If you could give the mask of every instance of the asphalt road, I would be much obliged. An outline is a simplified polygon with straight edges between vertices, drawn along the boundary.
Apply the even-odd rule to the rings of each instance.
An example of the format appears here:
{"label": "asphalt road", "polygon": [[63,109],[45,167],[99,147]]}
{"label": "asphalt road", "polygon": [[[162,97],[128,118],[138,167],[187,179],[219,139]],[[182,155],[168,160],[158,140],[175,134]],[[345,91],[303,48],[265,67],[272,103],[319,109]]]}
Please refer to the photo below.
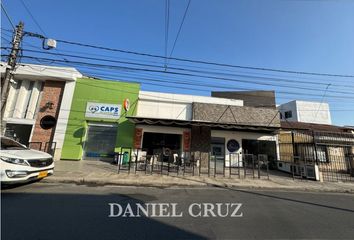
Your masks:
{"label": "asphalt road", "polygon": [[[337,194],[247,190],[215,188],[191,188],[169,189],[122,187],[108,186],[80,186],[64,184],[60,185],[35,183],[11,189],[2,190],[1,213],[2,240],[34,239],[96,239],[100,240],[109,239],[273,239],[307,239],[311,238],[330,239],[354,239],[354,195],[348,194]],[[177,214],[183,212],[183,217],[108,217],[110,209],[109,203],[119,203],[124,210],[128,203],[132,206],[136,203],[176,203]],[[227,217],[191,217],[188,210],[192,203],[243,203],[237,214],[243,213],[243,217],[232,217],[230,212]],[[193,210],[193,214],[199,214],[199,204]],[[119,208],[113,207],[114,215],[118,213]],[[167,212],[172,212],[170,207]]]}

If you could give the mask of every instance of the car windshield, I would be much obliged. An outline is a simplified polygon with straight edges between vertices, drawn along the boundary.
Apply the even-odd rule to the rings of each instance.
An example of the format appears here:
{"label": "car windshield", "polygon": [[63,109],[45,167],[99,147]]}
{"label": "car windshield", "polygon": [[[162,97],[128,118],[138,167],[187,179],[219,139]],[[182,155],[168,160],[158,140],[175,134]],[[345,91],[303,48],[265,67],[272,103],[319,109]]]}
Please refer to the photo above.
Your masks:
{"label": "car windshield", "polygon": [[23,150],[27,149],[26,147],[19,143],[11,139],[7,138],[1,138],[1,144],[0,149],[3,150]]}

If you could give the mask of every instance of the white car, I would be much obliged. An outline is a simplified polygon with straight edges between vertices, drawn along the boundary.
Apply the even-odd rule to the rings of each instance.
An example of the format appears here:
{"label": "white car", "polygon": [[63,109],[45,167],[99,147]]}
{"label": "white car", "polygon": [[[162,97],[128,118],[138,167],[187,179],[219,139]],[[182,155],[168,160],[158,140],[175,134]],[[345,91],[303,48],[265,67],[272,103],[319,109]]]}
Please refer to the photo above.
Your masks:
{"label": "white car", "polygon": [[51,155],[47,153],[35,150],[30,149],[23,145],[17,142],[10,138],[1,136],[0,155],[0,179],[1,183],[5,184],[10,183],[21,183],[43,178],[53,174],[54,170],[54,163],[53,159]]}

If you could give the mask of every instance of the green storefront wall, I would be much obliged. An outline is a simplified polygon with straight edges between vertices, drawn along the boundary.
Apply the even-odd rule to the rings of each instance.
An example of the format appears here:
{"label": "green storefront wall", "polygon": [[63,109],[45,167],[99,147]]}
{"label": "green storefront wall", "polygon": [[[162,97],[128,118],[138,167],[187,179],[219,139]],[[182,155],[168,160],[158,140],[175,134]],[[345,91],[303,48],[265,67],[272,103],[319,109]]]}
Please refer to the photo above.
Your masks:
{"label": "green storefront wall", "polygon": [[[133,116],[136,114],[138,97],[141,84],[116,81],[100,80],[88,78],[77,79],[75,88],[65,135],[61,156],[61,160],[81,160],[83,155],[83,147],[85,139],[86,130],[89,122],[117,123],[118,127],[116,142],[116,151],[120,151],[120,147],[132,147],[135,126],[127,120],[126,116]],[[130,103],[130,108],[127,113],[123,108],[121,111],[121,115],[119,119],[113,119],[89,118],[85,117],[85,114],[87,102],[93,102],[111,104],[120,104],[123,106],[124,99],[129,99]]]}

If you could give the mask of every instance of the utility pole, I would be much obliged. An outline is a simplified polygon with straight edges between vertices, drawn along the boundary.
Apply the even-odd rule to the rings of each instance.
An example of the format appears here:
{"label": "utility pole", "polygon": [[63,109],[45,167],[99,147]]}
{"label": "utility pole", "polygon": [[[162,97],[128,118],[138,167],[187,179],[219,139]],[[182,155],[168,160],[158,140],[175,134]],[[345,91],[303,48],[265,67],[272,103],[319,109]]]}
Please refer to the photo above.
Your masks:
{"label": "utility pole", "polygon": [[21,41],[23,36],[24,24],[23,22],[19,22],[19,23],[16,27],[13,38],[12,43],[12,47],[11,52],[8,58],[6,69],[1,85],[1,121],[2,119],[1,128],[1,132],[3,135],[6,125],[6,124],[4,120],[4,115],[6,104],[7,99],[10,86],[10,82],[12,77],[13,71],[15,70],[17,57],[20,47]]}

